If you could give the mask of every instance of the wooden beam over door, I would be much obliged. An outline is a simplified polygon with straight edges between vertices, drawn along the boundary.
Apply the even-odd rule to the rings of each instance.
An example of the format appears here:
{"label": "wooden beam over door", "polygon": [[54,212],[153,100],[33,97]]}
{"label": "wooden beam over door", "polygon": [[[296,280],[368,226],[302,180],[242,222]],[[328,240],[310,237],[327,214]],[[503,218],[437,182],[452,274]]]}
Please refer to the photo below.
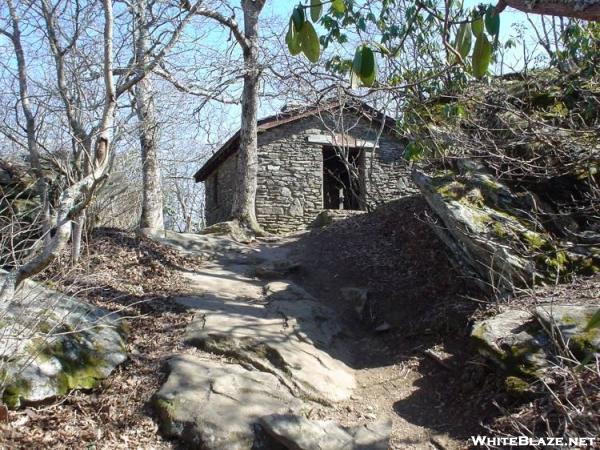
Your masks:
{"label": "wooden beam over door", "polygon": [[326,145],[345,147],[355,148],[374,149],[380,147],[374,143],[376,142],[352,138],[354,137],[343,136],[339,134],[314,134],[306,137],[308,143]]}

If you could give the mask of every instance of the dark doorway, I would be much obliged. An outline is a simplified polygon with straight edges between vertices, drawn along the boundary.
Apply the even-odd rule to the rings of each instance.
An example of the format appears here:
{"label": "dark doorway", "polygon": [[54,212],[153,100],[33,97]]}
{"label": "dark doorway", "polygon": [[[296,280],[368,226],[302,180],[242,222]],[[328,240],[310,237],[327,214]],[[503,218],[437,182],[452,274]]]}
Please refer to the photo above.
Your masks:
{"label": "dark doorway", "polygon": [[364,162],[363,152],[359,149],[342,149],[331,147],[323,147],[323,208],[328,209],[359,210],[363,209],[364,204],[363,200],[364,188],[363,184]]}

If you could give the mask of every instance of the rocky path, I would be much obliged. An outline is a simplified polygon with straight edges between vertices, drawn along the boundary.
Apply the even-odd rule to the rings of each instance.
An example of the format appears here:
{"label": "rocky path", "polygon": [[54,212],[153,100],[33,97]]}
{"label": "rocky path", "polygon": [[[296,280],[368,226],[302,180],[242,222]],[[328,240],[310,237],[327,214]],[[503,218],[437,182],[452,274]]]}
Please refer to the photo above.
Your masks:
{"label": "rocky path", "polygon": [[426,429],[403,420],[392,409],[394,395],[407,396],[416,389],[412,382],[416,379],[409,365],[375,368],[354,369],[349,366],[355,352],[362,351],[368,342],[356,347],[357,339],[352,330],[345,329],[337,313],[288,278],[298,265],[291,258],[288,244],[292,238],[275,240],[254,245],[237,244],[226,238],[171,233],[153,238],[180,251],[212,258],[198,270],[181,273],[189,281],[187,293],[173,300],[194,311],[194,318],[185,331],[185,349],[168,360],[168,378],[153,399],[163,433],[184,443],[186,447],[216,449],[364,449],[457,447],[457,443]]}
{"label": "rocky path", "polygon": [[349,399],[356,384],[354,370],[330,355],[346,351],[341,341],[342,331],[334,311],[324,306],[300,287],[285,279],[286,274],[295,267],[286,251],[275,245],[264,244],[253,248],[212,237],[169,234],[159,240],[187,252],[209,252],[220,256],[197,271],[184,274],[194,295],[185,295],[174,300],[195,311],[194,319],[187,328],[184,338],[191,351],[173,356],[169,361],[169,378],[153,398],[164,433],[197,447],[215,449],[281,448],[322,449],[387,448],[392,423],[387,420],[344,428],[332,422],[311,419],[337,403]]}

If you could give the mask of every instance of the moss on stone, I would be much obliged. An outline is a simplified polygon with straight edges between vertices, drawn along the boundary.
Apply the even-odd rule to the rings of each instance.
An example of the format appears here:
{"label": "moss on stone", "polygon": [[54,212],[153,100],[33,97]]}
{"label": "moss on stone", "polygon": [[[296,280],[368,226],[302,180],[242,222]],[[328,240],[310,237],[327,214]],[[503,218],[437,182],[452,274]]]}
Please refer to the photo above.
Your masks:
{"label": "moss on stone", "polygon": [[154,395],[151,401],[153,407],[160,419],[159,424],[162,432],[168,436],[175,436],[181,433],[181,425],[177,421],[177,409],[173,402],[158,396]]}
{"label": "moss on stone", "polygon": [[29,381],[22,378],[17,377],[17,378],[8,382],[4,389],[2,396],[2,400],[7,407],[11,409],[16,409],[20,407],[22,399],[28,395],[31,390],[31,385]]}
{"label": "moss on stone", "polygon": [[573,353],[578,359],[583,361],[598,351],[594,343],[597,339],[600,332],[599,328],[593,328],[577,334],[571,337],[568,344]]}
{"label": "moss on stone", "polygon": [[516,376],[507,376],[504,383],[507,393],[514,397],[521,398],[527,396],[529,393],[530,385],[527,381],[520,377]]}
{"label": "moss on stone", "polygon": [[466,189],[465,185],[457,181],[450,181],[452,182],[442,184],[436,188],[437,192],[445,199],[455,200],[459,200],[465,195]]}
{"label": "moss on stone", "polygon": [[502,224],[500,221],[495,220],[492,224],[492,230],[495,235],[500,238],[505,238],[509,236],[509,232],[507,230]]}
{"label": "moss on stone", "polygon": [[522,233],[523,237],[529,245],[530,248],[534,250],[539,250],[543,248],[547,245],[547,240],[539,233],[529,230]]}
{"label": "moss on stone", "polygon": [[552,254],[544,256],[544,262],[548,268],[550,268],[552,272],[557,273],[564,273],[567,268],[567,263],[568,265],[569,260],[565,252],[561,251],[557,251]]}
{"label": "moss on stone", "polygon": [[62,395],[67,393],[73,389],[90,389],[96,386],[100,379],[104,378],[105,361],[99,355],[102,349],[99,345],[91,349],[83,342],[83,338],[76,333],[71,335],[67,338],[63,337],[58,338],[50,342],[46,342],[40,345],[38,340],[37,342],[38,348],[33,347],[36,357],[42,360],[55,360],[60,364],[61,369],[55,380],[58,395]]}
{"label": "moss on stone", "polygon": [[540,376],[540,366],[533,363],[534,358],[537,354],[543,357],[543,349],[537,345],[533,336],[537,335],[540,331],[540,328],[536,321],[532,321],[525,326],[523,331],[529,334],[532,338],[527,342],[521,342],[517,345],[504,346],[500,348],[490,345],[484,337],[486,330],[484,325],[474,328],[471,334],[478,348],[491,358],[509,375],[528,378],[536,378]]}

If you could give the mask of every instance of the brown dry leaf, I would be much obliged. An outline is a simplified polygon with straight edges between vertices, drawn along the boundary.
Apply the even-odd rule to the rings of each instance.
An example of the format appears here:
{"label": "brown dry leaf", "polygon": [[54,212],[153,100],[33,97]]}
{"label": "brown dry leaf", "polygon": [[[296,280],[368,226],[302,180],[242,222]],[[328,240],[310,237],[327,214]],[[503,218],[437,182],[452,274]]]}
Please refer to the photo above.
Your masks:
{"label": "brown dry leaf", "polygon": [[8,413],[8,409],[5,404],[0,404],[0,423],[7,423],[9,418]]}

